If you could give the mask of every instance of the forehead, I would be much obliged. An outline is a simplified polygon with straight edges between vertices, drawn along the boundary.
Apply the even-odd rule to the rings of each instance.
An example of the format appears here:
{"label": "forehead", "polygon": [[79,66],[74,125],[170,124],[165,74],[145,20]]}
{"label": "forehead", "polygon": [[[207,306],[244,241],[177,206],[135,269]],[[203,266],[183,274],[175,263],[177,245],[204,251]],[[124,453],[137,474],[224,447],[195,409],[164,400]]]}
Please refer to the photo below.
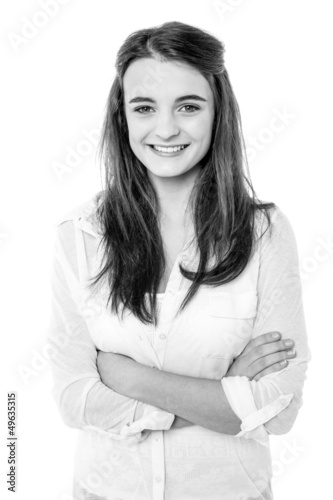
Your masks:
{"label": "forehead", "polygon": [[128,102],[131,98],[139,96],[162,97],[177,97],[182,94],[199,94],[208,99],[212,94],[210,87],[207,81],[198,70],[187,64],[176,61],[172,61],[161,62],[151,58],[141,58],[131,63],[125,72],[123,80],[125,100]]}

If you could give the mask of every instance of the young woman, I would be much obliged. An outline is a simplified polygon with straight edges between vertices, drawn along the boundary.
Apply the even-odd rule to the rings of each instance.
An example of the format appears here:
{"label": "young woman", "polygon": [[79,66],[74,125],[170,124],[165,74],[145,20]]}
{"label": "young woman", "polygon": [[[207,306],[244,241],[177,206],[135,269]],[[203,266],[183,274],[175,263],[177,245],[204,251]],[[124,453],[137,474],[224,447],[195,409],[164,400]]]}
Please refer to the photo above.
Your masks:
{"label": "young woman", "polygon": [[116,63],[117,72],[109,96],[100,149],[105,167],[105,189],[59,221],[56,239],[49,343],[54,352],[51,362],[54,382],[53,394],[65,423],[79,430],[73,488],[74,500],[101,499],[116,500],[221,500],[272,499],[272,466],[268,434],[286,434],[292,427],[302,402],[302,390],[310,354],[306,335],[295,236],[286,215],[273,203],[260,203],[245,172],[246,158],[239,110],[224,63],[224,46],[217,38],[195,27],[172,21],[161,26],[131,33],[119,50]]}

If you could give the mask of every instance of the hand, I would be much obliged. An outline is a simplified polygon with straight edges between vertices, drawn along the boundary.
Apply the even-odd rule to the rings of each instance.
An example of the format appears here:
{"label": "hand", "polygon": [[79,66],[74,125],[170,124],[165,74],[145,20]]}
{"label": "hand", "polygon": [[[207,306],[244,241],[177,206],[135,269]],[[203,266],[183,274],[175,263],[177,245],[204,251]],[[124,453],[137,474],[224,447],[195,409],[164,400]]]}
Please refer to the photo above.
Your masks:
{"label": "hand", "polygon": [[242,352],[233,362],[225,376],[244,376],[257,381],[266,375],[280,370],[284,368],[288,365],[288,360],[282,366],[279,362],[294,358],[297,354],[288,354],[287,350],[294,348],[294,343],[290,346],[284,345],[287,339],[281,340],[273,338],[273,334],[279,332],[270,332],[265,334],[261,335],[250,341]]}

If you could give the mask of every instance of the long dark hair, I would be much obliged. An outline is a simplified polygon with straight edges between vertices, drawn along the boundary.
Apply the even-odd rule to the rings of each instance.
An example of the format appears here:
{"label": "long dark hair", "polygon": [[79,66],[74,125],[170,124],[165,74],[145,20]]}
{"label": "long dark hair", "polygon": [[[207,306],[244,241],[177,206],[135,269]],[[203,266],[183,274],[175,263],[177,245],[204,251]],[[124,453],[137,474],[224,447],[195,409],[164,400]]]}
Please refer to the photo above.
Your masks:
{"label": "long dark hair", "polygon": [[[214,95],[215,113],[211,143],[195,182],[189,201],[200,259],[197,272],[193,272],[179,265],[180,273],[192,283],[177,313],[181,312],[197,291],[201,283],[212,286],[229,283],[242,273],[250,258],[256,241],[255,221],[258,211],[265,214],[270,226],[269,209],[275,207],[275,203],[260,203],[251,184],[242,129],[240,111],[224,63],[224,46],[222,42],[210,34],[196,27],[178,22],[167,22],[160,26],[139,30],[129,35],[117,53],[116,66],[117,71],[109,95],[99,148],[99,152],[105,171],[105,187],[98,198],[96,215],[102,229],[103,236],[100,244],[104,245],[103,266],[89,286],[95,286],[103,277],[107,277],[110,292],[107,303],[111,302],[111,311],[118,313],[120,305],[129,309],[141,322],[157,325],[156,298],[159,283],[165,271],[166,263],[158,220],[160,208],[157,195],[146,168],[135,155],[130,146],[124,107],[123,77],[130,64],[138,58],[154,58],[161,61],[178,61],[189,64],[200,72],[207,80]],[[205,270],[209,259],[212,254],[217,258],[215,267]],[[150,300],[146,304],[146,292]],[[245,164],[248,176],[244,172]]]}

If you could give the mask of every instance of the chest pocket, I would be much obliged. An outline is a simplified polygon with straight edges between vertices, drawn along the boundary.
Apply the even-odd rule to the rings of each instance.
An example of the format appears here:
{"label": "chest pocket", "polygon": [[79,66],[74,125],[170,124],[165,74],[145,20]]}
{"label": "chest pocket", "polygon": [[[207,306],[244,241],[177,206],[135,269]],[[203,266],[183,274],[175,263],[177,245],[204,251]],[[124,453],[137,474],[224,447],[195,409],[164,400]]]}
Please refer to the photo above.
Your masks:
{"label": "chest pocket", "polygon": [[202,355],[205,357],[216,358],[224,358],[228,359],[237,357],[243,350],[252,337],[254,323],[257,312],[257,294],[255,290],[243,292],[237,292],[217,291],[213,289],[209,291],[207,307],[207,328],[205,328],[203,351]]}

